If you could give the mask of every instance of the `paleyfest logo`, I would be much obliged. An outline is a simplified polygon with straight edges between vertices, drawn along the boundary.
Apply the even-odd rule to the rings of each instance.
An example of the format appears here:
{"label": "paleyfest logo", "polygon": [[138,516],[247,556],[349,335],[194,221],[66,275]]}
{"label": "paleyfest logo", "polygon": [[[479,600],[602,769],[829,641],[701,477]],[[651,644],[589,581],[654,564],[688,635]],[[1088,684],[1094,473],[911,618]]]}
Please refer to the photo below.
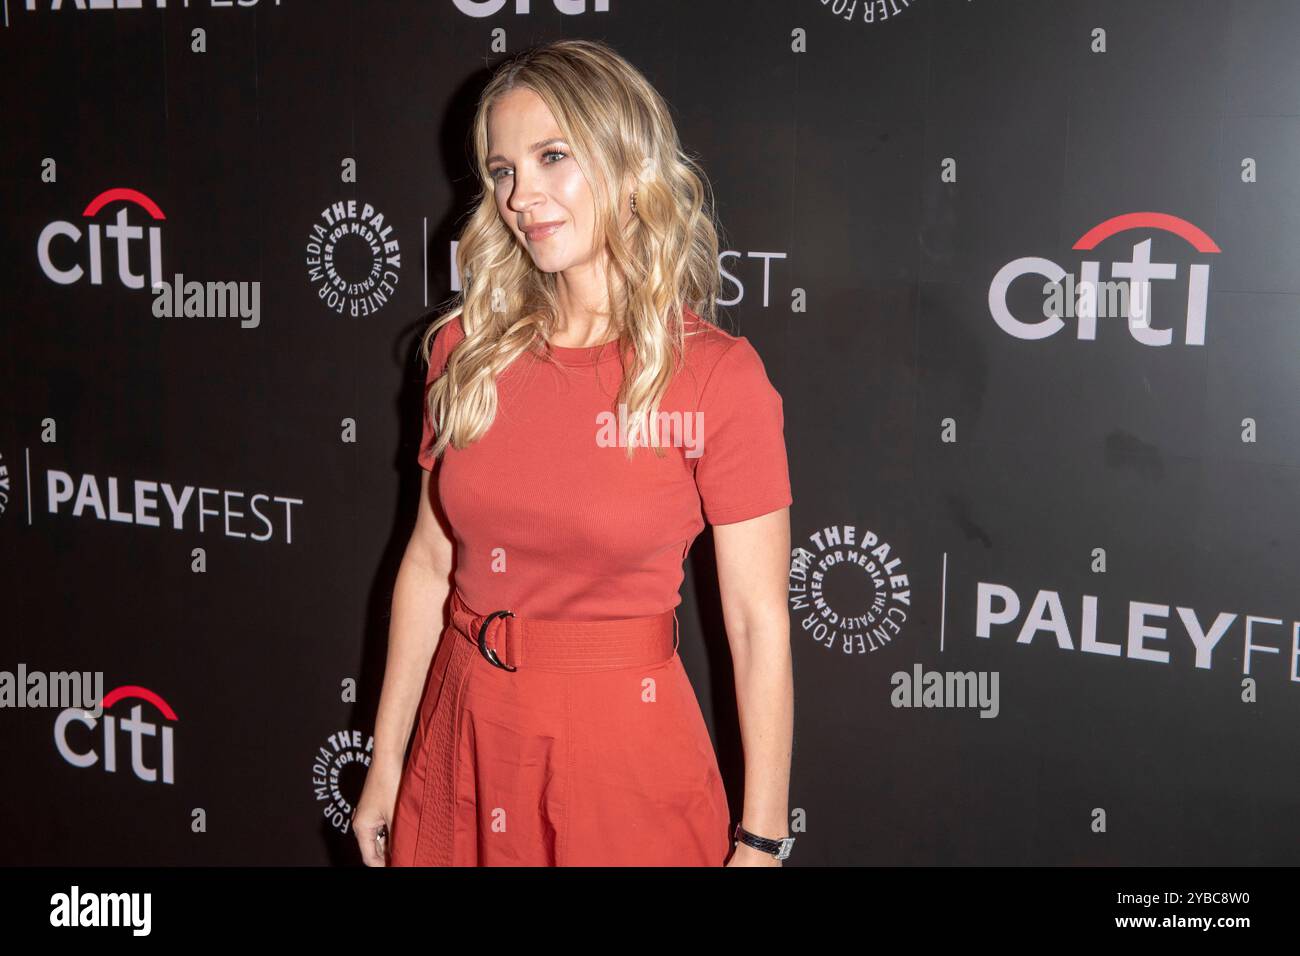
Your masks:
{"label": "paleyfest logo", "polygon": [[881,23],[892,19],[908,10],[916,0],[817,0],[821,6],[837,18],[850,22],[870,24]]}
{"label": "paleyfest logo", "polygon": [[75,12],[90,13],[96,18],[110,12],[137,13],[141,11],[188,10],[192,7],[204,11],[239,10],[258,7],[279,7],[282,0],[208,0],[200,5],[189,0],[172,0],[170,7],[167,0],[26,0],[24,8],[28,12],[65,14]]}
{"label": "paleyfest logo", "polygon": [[383,214],[369,203],[358,204],[357,200],[341,200],[330,205],[321,212],[319,221],[313,224],[306,246],[306,261],[309,279],[317,288],[318,298],[334,312],[354,317],[373,314],[385,305],[395,292],[401,266],[400,246]]}
{"label": "paleyfest logo", "polygon": [[861,655],[881,650],[900,634],[911,607],[910,582],[904,566],[889,542],[881,540],[875,532],[852,525],[826,527],[810,535],[806,546],[793,549],[788,590],[796,627],[826,649],[846,655]]}
{"label": "paleyfest logo", "polygon": [[999,582],[975,581],[974,637],[1026,646],[1041,644],[1069,653],[1079,653],[1183,667],[1230,670],[1240,661],[1242,678],[1252,678],[1260,671],[1283,671],[1290,682],[1300,683],[1300,621],[1237,611],[1215,611],[1142,600],[1121,601],[1104,623],[1100,596],[1031,588],[1019,590]]}

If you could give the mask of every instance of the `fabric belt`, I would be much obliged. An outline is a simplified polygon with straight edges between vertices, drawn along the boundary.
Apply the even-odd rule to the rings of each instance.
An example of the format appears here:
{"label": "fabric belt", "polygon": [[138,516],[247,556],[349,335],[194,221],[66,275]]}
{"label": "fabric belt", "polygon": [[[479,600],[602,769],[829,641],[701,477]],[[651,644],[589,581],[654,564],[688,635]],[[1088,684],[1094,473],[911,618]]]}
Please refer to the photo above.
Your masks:
{"label": "fabric belt", "polygon": [[650,616],[596,621],[563,621],[521,617],[506,609],[482,614],[469,607],[454,587],[451,598],[451,626],[462,638],[469,640],[490,663],[504,670],[593,671],[662,663],[672,658],[678,647],[678,625],[675,608]]}

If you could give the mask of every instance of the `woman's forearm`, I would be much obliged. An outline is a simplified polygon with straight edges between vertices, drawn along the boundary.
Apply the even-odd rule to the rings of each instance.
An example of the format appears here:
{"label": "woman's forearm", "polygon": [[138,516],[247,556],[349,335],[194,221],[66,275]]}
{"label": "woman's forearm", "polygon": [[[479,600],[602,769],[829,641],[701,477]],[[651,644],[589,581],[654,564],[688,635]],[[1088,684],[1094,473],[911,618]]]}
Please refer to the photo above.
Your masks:
{"label": "woman's forearm", "polygon": [[771,625],[751,633],[733,636],[732,647],[738,709],[745,765],[742,823],[746,829],[760,836],[776,839],[787,836],[789,823],[789,786],[793,729],[793,679],[788,621],[774,620]]}
{"label": "woman's forearm", "polygon": [[417,549],[408,546],[395,579],[391,610],[385,671],[375,726],[375,749],[372,763],[400,768],[417,714],[432,657],[439,641],[444,623],[443,609],[450,590],[450,570],[428,563]]}

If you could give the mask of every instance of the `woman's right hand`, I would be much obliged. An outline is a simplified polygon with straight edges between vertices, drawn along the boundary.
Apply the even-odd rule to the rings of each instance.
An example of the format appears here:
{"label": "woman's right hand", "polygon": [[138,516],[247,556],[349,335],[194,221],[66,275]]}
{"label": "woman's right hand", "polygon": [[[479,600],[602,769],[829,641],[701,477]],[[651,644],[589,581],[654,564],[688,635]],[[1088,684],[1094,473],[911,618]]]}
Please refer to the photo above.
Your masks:
{"label": "woman's right hand", "polygon": [[[359,845],[363,862],[367,866],[387,866],[393,820],[402,769],[400,763],[383,763],[376,761],[369,767],[362,793],[352,818],[352,828]],[[382,852],[376,838],[382,828],[387,833]]]}

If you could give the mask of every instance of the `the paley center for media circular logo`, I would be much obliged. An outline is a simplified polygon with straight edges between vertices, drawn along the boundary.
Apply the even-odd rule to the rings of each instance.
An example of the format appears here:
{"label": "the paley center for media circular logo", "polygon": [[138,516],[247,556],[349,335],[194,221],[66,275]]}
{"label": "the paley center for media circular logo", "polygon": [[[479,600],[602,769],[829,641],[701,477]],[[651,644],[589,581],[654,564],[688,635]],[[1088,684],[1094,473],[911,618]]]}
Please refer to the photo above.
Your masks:
{"label": "the paley center for media circular logo", "polygon": [[823,527],[809,536],[805,544],[792,549],[789,582],[789,593],[793,631],[806,635],[826,650],[846,656],[866,655],[882,650],[901,637],[912,606],[909,576],[893,545],[869,529],[847,524]]}
{"label": "the paley center for media circular logo", "polygon": [[836,18],[845,22],[863,24],[870,26],[887,23],[905,13],[917,4],[920,0],[804,0],[809,3],[816,3]]}
{"label": "the paley center for media circular logo", "polygon": [[322,817],[331,827],[341,833],[350,832],[352,816],[364,785],[366,774],[372,760],[374,743],[373,735],[360,730],[343,730],[330,735],[323,746],[319,746],[312,765],[312,782],[314,794]]}
{"label": "the paley center for media circular logo", "polygon": [[394,296],[400,276],[401,252],[393,227],[373,205],[353,199],[335,201],[322,210],[317,221],[312,224],[306,244],[306,261],[308,277],[322,303],[337,314],[357,317],[375,314]]}

